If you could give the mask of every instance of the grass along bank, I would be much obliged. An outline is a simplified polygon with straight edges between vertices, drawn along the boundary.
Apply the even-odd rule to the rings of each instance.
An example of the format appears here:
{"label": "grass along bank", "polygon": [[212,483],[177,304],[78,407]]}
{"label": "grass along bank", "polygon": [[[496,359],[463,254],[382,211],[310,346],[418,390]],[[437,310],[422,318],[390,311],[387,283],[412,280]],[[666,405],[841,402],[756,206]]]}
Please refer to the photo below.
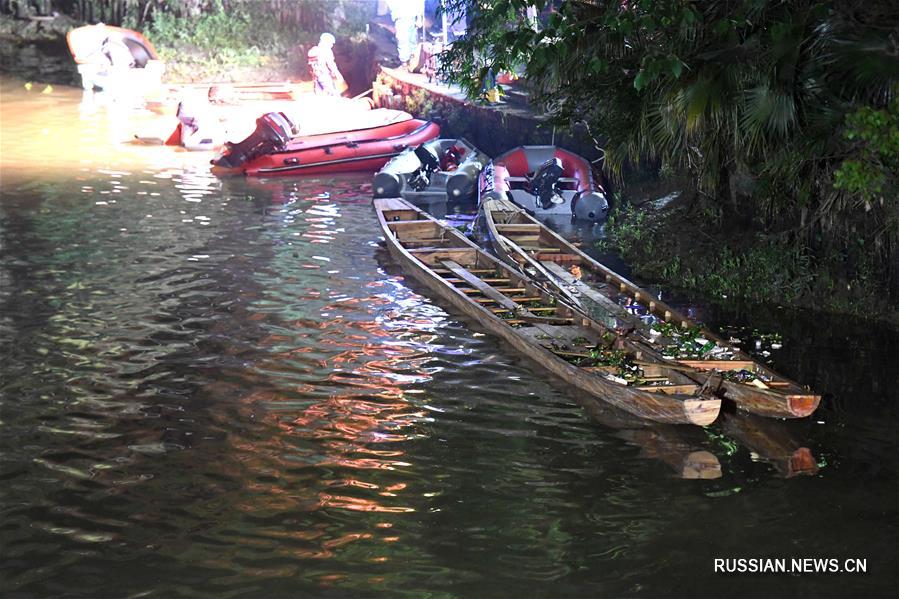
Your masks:
{"label": "grass along bank", "polygon": [[296,56],[300,52],[304,63],[305,51],[299,52],[300,48],[312,46],[317,40],[317,33],[302,32],[279,26],[261,27],[261,23],[246,12],[239,11],[229,14],[222,10],[187,19],[161,12],[155,15],[146,33],[167,65],[166,78],[171,81],[184,82],[211,81],[260,80],[283,77],[290,74],[305,74],[306,68]]}
{"label": "grass along bank", "polygon": [[[610,215],[606,227],[606,238],[599,242],[604,250],[616,252],[631,265],[635,274],[644,279],[703,294],[718,301],[736,299],[855,315],[865,318],[885,321],[899,328],[899,308],[891,302],[882,282],[875,277],[873,264],[866,259],[863,247],[853,253],[814,252],[801,242],[783,234],[743,231],[725,231],[716,225],[715,215],[705,214],[685,203],[676,202],[662,210],[634,206],[624,203]],[[832,256],[821,260],[820,255]]]}
{"label": "grass along bank", "polygon": [[[311,75],[307,61],[307,50],[317,44],[322,31],[333,31],[337,39],[334,51],[337,64],[350,87],[350,93],[358,93],[370,87],[377,70],[377,63],[384,60],[385,41],[368,32],[364,13],[346,15],[338,22],[313,26],[267,19],[264,15],[238,11],[233,13],[218,12],[206,13],[193,20],[185,20],[166,13],[156,14],[146,33],[167,65],[166,81],[173,83],[286,81],[309,80]],[[388,49],[395,51],[391,42]]]}

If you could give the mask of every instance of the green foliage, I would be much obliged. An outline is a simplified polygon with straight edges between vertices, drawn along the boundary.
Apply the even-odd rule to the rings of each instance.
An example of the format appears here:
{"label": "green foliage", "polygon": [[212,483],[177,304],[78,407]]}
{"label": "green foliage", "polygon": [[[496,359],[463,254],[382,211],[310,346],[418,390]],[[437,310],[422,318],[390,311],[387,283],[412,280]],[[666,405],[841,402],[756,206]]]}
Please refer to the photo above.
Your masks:
{"label": "green foliage", "polygon": [[240,68],[258,68],[274,62],[283,63],[286,59],[291,41],[283,31],[262,28],[254,17],[240,9],[227,11],[219,4],[217,10],[191,19],[180,17],[173,13],[155,12],[148,34],[154,42],[163,58],[170,66],[170,77],[186,80],[202,78],[227,79],[232,70]]}
{"label": "green foliage", "polygon": [[638,252],[653,254],[655,249],[655,241],[659,238],[658,233],[660,221],[652,218],[649,212],[637,209],[629,204],[621,204],[619,199],[615,204],[616,208],[608,215],[605,228],[607,237],[599,243],[600,249],[617,251],[625,255],[633,255]]}
{"label": "green foliage", "polygon": [[848,115],[846,119],[847,126],[844,132],[845,138],[853,144],[854,157],[844,160],[842,165],[835,171],[834,188],[853,194],[857,194],[867,202],[886,199],[895,203],[896,193],[899,189],[897,182],[899,175],[899,95],[896,95],[888,109],[876,110],[867,105]]}
{"label": "green foliage", "polygon": [[444,75],[455,79],[475,98],[485,71],[523,70],[535,101],[558,125],[567,126],[582,121],[607,140],[605,167],[619,175],[626,164],[652,159],[673,173],[687,176],[705,204],[716,203],[725,223],[751,224],[762,232],[787,231],[820,260],[850,247],[859,236],[877,241],[871,249],[877,269],[887,278],[899,236],[895,191],[895,108],[899,62],[895,58],[899,13],[886,1],[839,3],[810,0],[710,0],[643,0],[632,2],[566,1],[536,29],[522,16],[530,0],[450,0],[469,7],[469,34],[444,55]]}
{"label": "green foliage", "polygon": [[669,231],[663,227],[662,221],[648,212],[631,208],[617,212],[607,225],[608,245],[636,264],[642,276],[661,278],[678,287],[703,291],[718,297],[735,297],[761,301],[767,300],[794,301],[811,291],[814,283],[814,269],[808,250],[800,245],[776,238],[761,236],[741,240],[739,249],[696,241],[693,246],[682,251],[676,251]]}
{"label": "green foliage", "polygon": [[811,297],[822,308],[870,317],[880,313],[889,319],[893,309],[885,299],[884,279],[879,276],[874,253],[867,251],[863,240],[857,240],[853,250],[816,258],[800,238],[750,232],[730,234],[730,243],[724,245],[695,226],[690,226],[684,213],[660,214],[625,206],[612,214],[606,226],[606,239],[600,244],[602,250],[618,252],[633,265],[635,272],[644,278],[664,281],[672,286],[701,292],[719,298],[794,304]]}
{"label": "green foliage", "polygon": [[373,4],[343,0],[305,0],[301,2],[286,2],[275,0],[172,0],[159,4],[149,0],[140,4],[148,7],[149,23],[145,31],[169,66],[169,78],[181,80],[210,79],[227,80],[239,76],[248,69],[305,72],[305,63],[296,66],[297,56],[304,61],[302,48],[314,45],[322,31],[331,30],[341,38],[350,40],[349,51],[355,51],[373,10]]}

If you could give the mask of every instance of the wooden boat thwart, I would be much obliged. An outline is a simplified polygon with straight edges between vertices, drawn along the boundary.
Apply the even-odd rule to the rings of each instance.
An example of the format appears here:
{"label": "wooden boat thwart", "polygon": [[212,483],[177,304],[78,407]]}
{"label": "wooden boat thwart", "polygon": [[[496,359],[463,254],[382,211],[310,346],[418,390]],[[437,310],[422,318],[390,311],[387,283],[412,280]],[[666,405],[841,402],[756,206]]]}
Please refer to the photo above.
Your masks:
{"label": "wooden boat thwart", "polygon": [[[614,328],[633,331],[673,361],[695,371],[687,374],[695,379],[697,371],[722,372],[724,397],[736,403],[739,408],[761,416],[787,418],[807,417],[817,408],[820,397],[756,361],[706,328],[698,325],[668,305],[592,258],[508,200],[488,200],[482,204],[481,210],[488,236],[495,252],[502,259],[521,266],[549,283],[563,296]],[[682,353],[677,341],[693,330],[695,352]],[[651,315],[667,325],[649,325],[636,315],[641,312]]]}
{"label": "wooden boat thwart", "polygon": [[[600,324],[584,316],[542,289],[526,276],[481,250],[455,229],[434,219],[406,201],[398,198],[374,199],[374,204],[389,252],[405,271],[425,285],[438,297],[475,321],[489,332],[506,341],[534,363],[593,396],[637,416],[658,422],[708,425],[716,419],[721,405],[719,398],[710,397],[708,389],[685,376],[680,369],[644,353],[642,347],[616,336]],[[643,368],[652,374],[641,386],[629,384],[625,377],[628,361],[652,362]]]}

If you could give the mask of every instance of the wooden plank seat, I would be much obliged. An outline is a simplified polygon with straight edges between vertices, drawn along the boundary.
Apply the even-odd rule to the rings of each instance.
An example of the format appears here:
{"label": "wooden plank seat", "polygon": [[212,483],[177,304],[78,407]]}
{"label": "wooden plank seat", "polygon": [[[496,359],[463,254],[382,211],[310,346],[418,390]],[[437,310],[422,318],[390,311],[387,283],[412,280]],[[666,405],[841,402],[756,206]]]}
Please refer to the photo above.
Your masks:
{"label": "wooden plank seat", "polygon": [[[526,293],[528,290],[525,288],[508,288],[505,287],[501,288],[494,288],[498,291],[501,291],[508,294],[515,293]],[[482,294],[481,290],[472,288],[465,289],[459,289],[464,293],[472,295]],[[514,298],[517,300],[518,298]]]}
{"label": "wooden plank seat", "polygon": [[[515,297],[515,301],[522,302],[539,301],[544,299],[538,296],[536,297]],[[494,303],[494,300],[487,298],[472,298],[475,302],[483,304]]]}
{"label": "wooden plank seat", "polygon": [[457,263],[451,260],[444,260],[443,265],[460,278],[487,297],[492,299],[500,305],[513,311],[524,310],[521,306],[473,274]]}
{"label": "wooden plank seat", "polygon": [[[559,263],[581,264],[582,260],[580,256],[572,254],[563,254],[547,252],[540,252],[535,255],[534,258],[540,261],[548,260]],[[555,252],[559,251],[557,248]]]}
{"label": "wooden plank seat", "polygon": [[534,235],[526,233],[509,233],[510,239],[513,239],[516,243],[521,244],[532,244],[539,243],[540,239],[540,235]]}
{"label": "wooden plank seat", "polygon": [[[510,279],[506,278],[482,278],[481,280],[487,283],[503,283],[510,282]],[[464,280],[459,278],[449,277],[443,277],[448,282],[453,283],[457,283],[464,282]]]}
{"label": "wooden plank seat", "polygon": [[635,387],[639,390],[652,392],[670,394],[690,394],[694,393],[698,390],[699,386],[694,384],[685,384],[683,385],[642,385]]}
{"label": "wooden plank seat", "polygon": [[678,360],[678,363],[684,366],[701,370],[708,370],[712,369],[725,371],[740,370],[755,371],[756,363],[750,360]]}
{"label": "wooden plank seat", "polygon": [[433,253],[438,252],[459,251],[470,252],[474,249],[473,248],[467,247],[448,247],[444,248],[443,247],[439,248],[417,248],[409,250],[410,253],[425,253],[429,252]]}
{"label": "wooden plank seat", "polygon": [[513,234],[523,232],[529,232],[540,231],[540,226],[536,224],[526,223],[511,223],[507,224],[497,224],[496,226],[497,230],[505,234]]}

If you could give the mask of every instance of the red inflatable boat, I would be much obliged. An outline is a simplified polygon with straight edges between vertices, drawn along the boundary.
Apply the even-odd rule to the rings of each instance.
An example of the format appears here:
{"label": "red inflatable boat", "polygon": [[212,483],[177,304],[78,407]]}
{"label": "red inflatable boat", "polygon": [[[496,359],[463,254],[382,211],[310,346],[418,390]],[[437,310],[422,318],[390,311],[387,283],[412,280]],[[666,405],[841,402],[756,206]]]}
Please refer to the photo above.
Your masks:
{"label": "red inflatable boat", "polygon": [[609,206],[604,190],[594,176],[591,164],[581,156],[555,146],[521,146],[499,156],[482,171],[480,179],[480,196],[482,200],[491,197],[511,200],[536,215],[569,215],[573,218],[595,221],[602,220],[607,214]]}
{"label": "red inflatable boat", "polygon": [[391,119],[372,126],[345,131],[293,137],[295,126],[283,113],[268,113],[257,119],[257,129],[245,140],[236,144],[226,144],[225,152],[212,162],[216,174],[243,174],[250,176],[308,175],[358,171],[376,171],[405,149],[439,137],[439,127],[433,122],[415,119],[404,113],[397,112]]}

